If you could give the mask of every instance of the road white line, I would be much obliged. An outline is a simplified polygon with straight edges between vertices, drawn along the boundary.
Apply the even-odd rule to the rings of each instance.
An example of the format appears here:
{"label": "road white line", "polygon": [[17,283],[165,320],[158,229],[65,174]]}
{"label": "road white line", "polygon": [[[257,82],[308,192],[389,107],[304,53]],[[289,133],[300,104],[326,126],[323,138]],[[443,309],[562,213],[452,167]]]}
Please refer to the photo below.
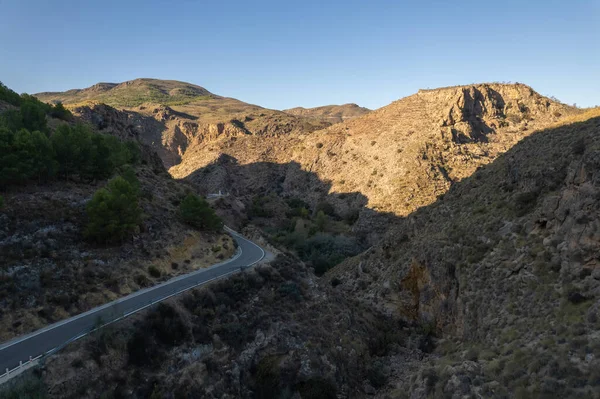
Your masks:
{"label": "road white line", "polygon": [[[0,351],[47,332],[69,323],[73,322],[79,319],[93,314],[110,307],[114,306],[148,292],[187,278],[206,272],[208,270],[231,263],[241,256],[242,252],[241,246],[238,246],[239,252],[228,260],[184,275],[175,277],[163,283],[144,289],[135,292],[124,297],[89,310],[83,313],[50,325],[39,330],[0,345]],[[225,230],[258,247],[262,251],[262,256],[259,261],[265,257],[264,250],[254,243],[228,227],[224,226]],[[258,261],[248,265],[249,267],[258,262]]]}

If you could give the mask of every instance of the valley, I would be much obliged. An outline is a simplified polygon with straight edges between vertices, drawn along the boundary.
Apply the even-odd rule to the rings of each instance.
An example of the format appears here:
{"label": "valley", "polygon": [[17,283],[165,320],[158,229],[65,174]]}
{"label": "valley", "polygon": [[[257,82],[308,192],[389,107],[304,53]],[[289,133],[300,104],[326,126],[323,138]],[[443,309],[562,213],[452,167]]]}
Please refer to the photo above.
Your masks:
{"label": "valley", "polygon": [[[44,391],[48,397],[86,397],[327,398],[596,397],[599,384],[600,340],[600,207],[600,110],[580,109],[541,95],[525,84],[488,83],[423,90],[373,111],[352,104],[275,111],[217,95],[201,87],[184,82],[139,79],[119,84],[100,83],[87,89],[35,95],[48,104],[64,103],[73,117],[69,124],[84,123],[100,135],[138,143],[141,159],[130,165],[140,186],[139,204],[145,216],[120,243],[91,243],[80,237],[90,215],[84,204],[115,177],[29,180],[2,187],[3,252],[1,319],[7,339],[142,288],[229,258],[236,249],[231,238],[221,228],[223,222],[274,254],[267,263],[185,293],[95,333],[63,349],[9,388],[17,392]],[[62,122],[47,115],[50,141]],[[182,203],[199,206],[182,218]],[[204,204],[202,198],[216,192],[227,193]],[[113,172],[127,177],[130,172],[121,164]],[[16,107],[5,101],[4,110]]]}

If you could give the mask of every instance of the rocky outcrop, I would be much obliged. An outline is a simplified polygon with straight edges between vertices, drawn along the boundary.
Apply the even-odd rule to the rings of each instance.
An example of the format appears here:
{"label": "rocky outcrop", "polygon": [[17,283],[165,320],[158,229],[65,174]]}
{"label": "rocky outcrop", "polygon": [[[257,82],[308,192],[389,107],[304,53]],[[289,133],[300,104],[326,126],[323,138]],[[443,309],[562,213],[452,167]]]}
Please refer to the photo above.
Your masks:
{"label": "rocky outcrop", "polygon": [[[313,205],[323,199],[323,188],[329,194],[352,195],[359,192],[367,201],[363,216],[390,213],[397,216],[404,216],[432,203],[455,183],[471,175],[480,167],[489,163],[534,131],[555,125],[580,111],[541,96],[525,85],[484,84],[423,91],[357,118],[310,134],[300,134],[224,137],[189,146],[180,163],[169,170],[174,176],[180,178],[188,177],[204,190],[222,190],[250,196],[263,195],[266,188],[284,196],[306,197]],[[288,172],[297,167],[318,176],[317,180],[305,181],[303,175]],[[211,174],[228,175],[227,186],[219,186]],[[215,162],[223,153],[236,162],[221,164]],[[271,169],[244,167],[244,165],[272,164]],[[359,221],[366,225],[373,226],[369,221]]]}
{"label": "rocky outcrop", "polygon": [[[494,396],[513,395],[517,392],[533,396],[552,393],[565,397],[576,397],[597,387],[594,369],[598,364],[600,338],[597,334],[600,297],[600,205],[599,144],[600,118],[596,118],[534,133],[493,162],[452,187],[443,198],[397,222],[382,242],[371,250],[333,270],[330,277],[338,279],[349,295],[359,298],[384,312],[421,323],[445,341],[439,343],[440,365],[431,369],[424,368],[422,377],[404,386],[417,398],[449,394]],[[356,277],[357,265],[368,272]],[[514,379],[514,375],[527,376],[527,380]],[[426,382],[428,374],[436,382]]]}
{"label": "rocky outcrop", "polygon": [[212,94],[202,87],[182,82],[152,79],[137,79],[119,84],[107,83],[100,83],[89,88],[58,93],[40,93],[36,95],[40,100],[52,103],[60,101],[70,106],[75,113],[105,132],[115,132],[122,135],[138,135],[139,139],[156,151],[167,168],[178,165],[187,150],[191,146],[201,146],[225,138],[247,135],[275,137],[294,133],[298,134],[307,133],[330,126],[331,122],[290,115],[286,113],[268,109]]}

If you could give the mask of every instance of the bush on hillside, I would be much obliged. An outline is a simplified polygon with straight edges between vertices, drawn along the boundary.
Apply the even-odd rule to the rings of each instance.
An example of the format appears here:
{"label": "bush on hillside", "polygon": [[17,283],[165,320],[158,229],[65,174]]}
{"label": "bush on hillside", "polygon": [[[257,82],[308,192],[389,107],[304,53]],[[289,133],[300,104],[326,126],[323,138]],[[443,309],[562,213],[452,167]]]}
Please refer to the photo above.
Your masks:
{"label": "bush on hillside", "polygon": [[15,133],[5,128],[0,128],[0,186],[4,186],[12,184],[18,184],[34,178],[40,181],[52,177],[56,172],[58,166],[55,157],[53,148],[50,141],[47,136],[39,131],[30,132],[24,128]]}
{"label": "bush on hillside", "polygon": [[46,131],[47,129],[46,117],[48,106],[40,102],[32,96],[24,95],[21,102],[20,112],[22,116],[23,123],[23,127],[32,131],[37,130],[42,131]]}
{"label": "bush on hillside", "polygon": [[295,198],[291,198],[286,201],[288,206],[291,208],[286,214],[287,218],[300,217],[304,219],[308,219],[310,214],[310,205],[306,202],[301,199]]}
{"label": "bush on hillside", "polygon": [[270,202],[270,198],[266,196],[255,196],[248,212],[249,217],[253,218],[256,217],[270,217],[274,215],[271,210],[266,205]]}
{"label": "bush on hillside", "polygon": [[58,127],[51,137],[52,144],[56,154],[56,158],[59,164],[59,172],[62,177],[67,178],[76,175],[88,179],[100,179],[108,177],[113,173],[115,169],[129,163],[134,163],[139,157],[139,150],[135,152],[136,144],[132,142],[124,143],[115,137],[92,132],[90,128],[84,125],[69,126],[65,124]]}
{"label": "bush on hillside", "polygon": [[319,211],[316,216],[315,219],[315,228],[319,231],[324,231],[327,222],[327,218],[324,212],[323,211]]}
{"label": "bush on hillside", "polygon": [[119,175],[108,182],[107,186],[97,191],[87,206],[88,223],[85,230],[85,237],[93,241],[105,243],[122,241],[131,235],[141,223],[142,219],[141,211],[138,204],[138,200],[137,191],[133,185]]}
{"label": "bush on hillside", "polygon": [[0,116],[0,128],[5,128],[10,131],[15,132],[19,130],[24,128],[22,113],[18,110],[11,109],[3,112]]}
{"label": "bush on hillside", "polygon": [[64,107],[62,103],[58,102],[51,110],[50,112],[50,116],[59,119],[66,121],[70,121],[73,117],[71,112]]}
{"label": "bush on hillside", "polygon": [[[0,117],[0,125],[15,131],[25,128],[32,131],[35,130],[39,130],[43,132],[47,132],[46,115],[52,108],[48,105],[41,102],[34,97],[26,94],[24,94],[18,99],[19,110],[12,109],[4,112]],[[0,97],[2,97],[1,92]]]}
{"label": "bush on hillside", "polygon": [[362,251],[361,246],[357,244],[356,240],[352,238],[343,236],[333,236],[328,234],[320,233],[300,244],[297,248],[298,254],[302,260],[310,262],[314,268],[317,275],[321,275],[348,257],[356,255]]}
{"label": "bush on hillside", "polygon": [[72,114],[59,103],[54,106],[43,103],[36,98],[26,94],[18,95],[0,83],[0,100],[19,107],[19,109],[10,109],[0,113],[0,185],[21,184],[33,179],[44,181],[56,175],[63,178],[71,178],[76,176],[83,180],[104,179],[110,177],[116,169],[128,164],[139,163],[142,153],[135,142],[123,142],[113,136],[95,133],[88,127],[83,125],[71,126],[66,124],[59,126],[51,136],[46,124],[46,115],[50,115],[65,120],[72,120]]}
{"label": "bush on hillside", "polygon": [[15,106],[19,106],[21,100],[20,95],[10,89],[0,82],[0,100],[8,103]]}
{"label": "bush on hillside", "polygon": [[321,201],[323,202],[318,203],[316,207],[315,212],[317,212],[322,211],[325,215],[330,216],[335,216],[336,212],[335,213],[335,208],[330,203],[326,201]]}
{"label": "bush on hillside", "polygon": [[216,214],[205,199],[201,198],[196,195],[189,193],[184,199],[179,206],[179,216],[183,222],[197,229],[218,230],[223,226],[223,222]]}
{"label": "bush on hillside", "polygon": [[40,101],[36,98],[27,94],[19,95],[0,83],[0,101],[4,101],[21,109],[17,110],[11,110],[4,112],[0,119],[0,125],[15,131],[24,128],[32,131],[34,130],[47,131],[46,120],[46,115],[51,111],[52,107]]}

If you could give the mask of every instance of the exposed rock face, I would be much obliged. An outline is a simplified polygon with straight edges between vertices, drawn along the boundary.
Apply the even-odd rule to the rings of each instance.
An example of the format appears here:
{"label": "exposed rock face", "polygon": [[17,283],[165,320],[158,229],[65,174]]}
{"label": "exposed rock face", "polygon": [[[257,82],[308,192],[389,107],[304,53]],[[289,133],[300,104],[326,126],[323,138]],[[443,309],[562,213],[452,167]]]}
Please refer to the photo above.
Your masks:
{"label": "exposed rock face", "polygon": [[[410,389],[415,399],[452,393],[500,396],[521,389],[524,395],[554,394],[575,397],[591,391],[599,383],[594,373],[600,348],[598,309],[600,305],[600,202],[600,117],[586,121],[534,133],[486,167],[453,186],[443,198],[399,221],[383,242],[359,257],[339,266],[330,273],[341,281],[349,296],[358,297],[387,313],[430,326],[448,341],[440,350],[446,357],[444,363],[455,362],[450,370],[441,365],[433,371],[437,382],[417,381]],[[528,375],[528,381],[513,379],[515,375]],[[579,377],[589,382],[575,383]],[[357,275],[356,270],[368,270]]]}
{"label": "exposed rock face", "polygon": [[318,126],[304,120],[281,113],[272,114],[263,114],[256,118],[249,116],[241,118],[244,122],[238,119],[227,119],[221,123],[213,118],[214,122],[206,122],[202,119],[173,109],[167,106],[149,105],[141,106],[133,110],[119,110],[104,104],[91,104],[72,108],[72,112],[79,117],[91,123],[101,132],[114,134],[124,138],[137,136],[140,141],[149,146],[156,152],[167,168],[177,165],[190,146],[203,146],[209,143],[225,139],[254,135],[262,137],[279,137],[288,134],[314,130]]}
{"label": "exposed rock face", "polygon": [[212,94],[202,87],[182,82],[151,79],[138,79],[119,84],[109,83],[99,83],[89,88],[72,90],[60,93],[40,93],[36,95],[40,100],[52,103],[60,101],[71,106],[76,114],[91,122],[100,129],[109,132],[115,131],[125,135],[136,132],[144,143],[150,146],[158,153],[164,164],[168,168],[179,164],[188,147],[192,145],[203,145],[221,138],[250,135],[275,137],[292,133],[305,133],[324,128],[332,124],[328,121],[306,118],[268,109]]}
{"label": "exposed rock face", "polygon": [[[255,119],[237,118],[230,123],[241,131],[218,125],[204,130],[198,121],[172,114],[180,109],[140,109],[159,124],[178,124],[165,148],[183,153],[181,163],[171,168],[172,175],[186,178],[206,192],[222,189],[235,195],[222,200],[236,202],[234,212],[243,213],[245,206],[239,200],[270,192],[275,197],[297,197],[313,204],[327,197],[337,211],[366,206],[356,226],[387,233],[364,253],[340,264],[319,280],[297,260],[285,256],[272,265],[208,286],[143,316],[132,326],[128,320],[108,337],[89,337],[49,361],[43,379],[56,397],[97,397],[102,393],[132,397],[168,396],[209,397],[379,398],[550,397],[596,397],[600,383],[600,170],[600,117],[548,100],[523,85],[475,85],[420,92],[357,119],[308,134],[266,129],[251,131]],[[274,113],[266,118],[286,118]]]}
{"label": "exposed rock face", "polygon": [[[181,163],[169,169],[174,177],[188,177],[206,191],[222,190],[248,195],[273,191],[285,196],[302,196],[313,202],[322,198],[322,182],[328,182],[328,193],[359,193],[368,199],[368,209],[404,216],[423,206],[430,204],[449,189],[451,185],[470,175],[478,168],[492,161],[519,141],[536,130],[551,126],[577,110],[541,96],[525,85],[484,84],[423,91],[360,117],[310,134],[294,134],[276,137],[256,137],[248,136],[224,137],[188,147]],[[302,175],[292,171],[298,166],[303,171],[314,173],[320,178],[313,182],[298,180]],[[257,163],[274,165],[272,169],[243,167]],[[224,163],[217,160],[226,154],[230,162]],[[227,176],[225,181],[215,176]]]}

